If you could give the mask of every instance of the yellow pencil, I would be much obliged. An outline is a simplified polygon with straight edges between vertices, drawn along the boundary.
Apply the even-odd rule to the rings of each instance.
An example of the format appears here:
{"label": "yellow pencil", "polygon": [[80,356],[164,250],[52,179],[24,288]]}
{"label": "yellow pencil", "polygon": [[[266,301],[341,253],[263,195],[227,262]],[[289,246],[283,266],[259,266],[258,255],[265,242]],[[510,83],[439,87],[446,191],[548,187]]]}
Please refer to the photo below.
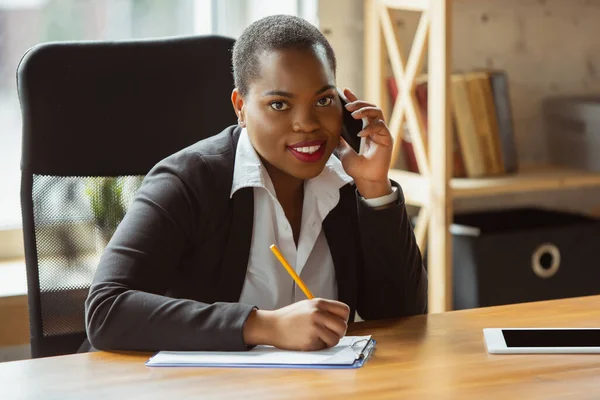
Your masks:
{"label": "yellow pencil", "polygon": [[277,258],[304,293],[308,299],[313,299],[314,297],[310,291],[301,279],[295,272],[283,256],[275,244],[274,244],[270,246],[270,248]]}

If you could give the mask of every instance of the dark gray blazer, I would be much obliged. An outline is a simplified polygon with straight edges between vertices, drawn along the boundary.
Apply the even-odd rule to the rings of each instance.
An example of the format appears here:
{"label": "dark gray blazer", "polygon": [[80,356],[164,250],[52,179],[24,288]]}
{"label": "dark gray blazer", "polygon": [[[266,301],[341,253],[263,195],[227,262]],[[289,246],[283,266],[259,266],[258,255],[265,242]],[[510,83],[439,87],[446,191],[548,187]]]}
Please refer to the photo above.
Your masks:
{"label": "dark gray blazer", "polygon": [[[240,190],[230,199],[236,148],[241,129],[233,125],[216,136],[198,142],[159,162],[147,175],[128,211],[102,256],[86,302],[86,325],[89,340],[95,348],[106,350],[239,350],[247,348],[243,341],[243,326],[253,306],[238,303],[245,278],[252,236],[254,207],[252,187]],[[366,320],[406,316],[426,312],[427,277],[405,207],[402,191],[394,207],[378,210],[371,209],[361,201],[355,187],[349,184],[340,189],[340,201],[322,223],[335,267],[339,299]]]}

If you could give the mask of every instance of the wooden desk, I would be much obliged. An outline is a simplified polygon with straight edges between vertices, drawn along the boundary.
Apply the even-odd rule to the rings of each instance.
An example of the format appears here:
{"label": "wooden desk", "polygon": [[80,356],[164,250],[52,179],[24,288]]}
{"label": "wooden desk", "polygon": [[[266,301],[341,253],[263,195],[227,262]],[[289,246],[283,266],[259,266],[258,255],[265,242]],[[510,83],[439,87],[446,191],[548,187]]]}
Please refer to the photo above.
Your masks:
{"label": "wooden desk", "polygon": [[600,355],[488,355],[482,337],[482,328],[511,326],[600,327],[600,296],[418,316],[395,321],[359,323],[351,333],[372,333],[378,341],[377,351],[361,370],[303,370],[164,368],[150,368],[143,366],[149,354],[126,354],[94,353],[5,363],[0,365],[0,399],[90,399],[121,398],[131,400],[201,398],[240,399],[271,399],[292,398],[305,399],[328,398],[352,399],[401,398],[545,398],[600,398]]}

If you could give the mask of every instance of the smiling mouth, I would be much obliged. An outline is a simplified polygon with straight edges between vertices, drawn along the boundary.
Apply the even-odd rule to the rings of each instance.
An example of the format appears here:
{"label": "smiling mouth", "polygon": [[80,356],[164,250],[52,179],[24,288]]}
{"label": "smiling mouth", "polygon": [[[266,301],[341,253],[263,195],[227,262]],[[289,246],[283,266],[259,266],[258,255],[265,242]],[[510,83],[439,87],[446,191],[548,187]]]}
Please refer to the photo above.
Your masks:
{"label": "smiling mouth", "polygon": [[300,153],[307,154],[313,154],[319,150],[323,145],[324,144],[320,144],[320,145],[307,146],[303,147],[292,147],[292,149]]}
{"label": "smiling mouth", "polygon": [[288,147],[292,155],[293,155],[299,160],[305,162],[316,162],[320,160],[323,156],[325,152],[326,148],[326,141],[312,141],[310,142],[302,142]]}

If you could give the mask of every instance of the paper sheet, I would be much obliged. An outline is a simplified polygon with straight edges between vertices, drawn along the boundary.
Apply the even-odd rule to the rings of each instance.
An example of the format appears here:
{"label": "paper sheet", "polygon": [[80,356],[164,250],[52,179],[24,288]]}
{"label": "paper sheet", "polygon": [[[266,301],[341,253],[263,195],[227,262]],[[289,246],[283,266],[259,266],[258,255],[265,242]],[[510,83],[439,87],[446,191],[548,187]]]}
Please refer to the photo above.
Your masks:
{"label": "paper sheet", "polygon": [[149,366],[172,365],[203,365],[207,364],[214,365],[234,365],[238,364],[249,365],[271,364],[278,365],[352,365],[360,355],[362,351],[371,338],[370,336],[347,336],[341,339],[337,346],[323,350],[307,352],[283,350],[270,346],[258,346],[251,350],[242,352],[192,351],[179,352],[175,351],[161,351],[151,358],[147,364]]}

